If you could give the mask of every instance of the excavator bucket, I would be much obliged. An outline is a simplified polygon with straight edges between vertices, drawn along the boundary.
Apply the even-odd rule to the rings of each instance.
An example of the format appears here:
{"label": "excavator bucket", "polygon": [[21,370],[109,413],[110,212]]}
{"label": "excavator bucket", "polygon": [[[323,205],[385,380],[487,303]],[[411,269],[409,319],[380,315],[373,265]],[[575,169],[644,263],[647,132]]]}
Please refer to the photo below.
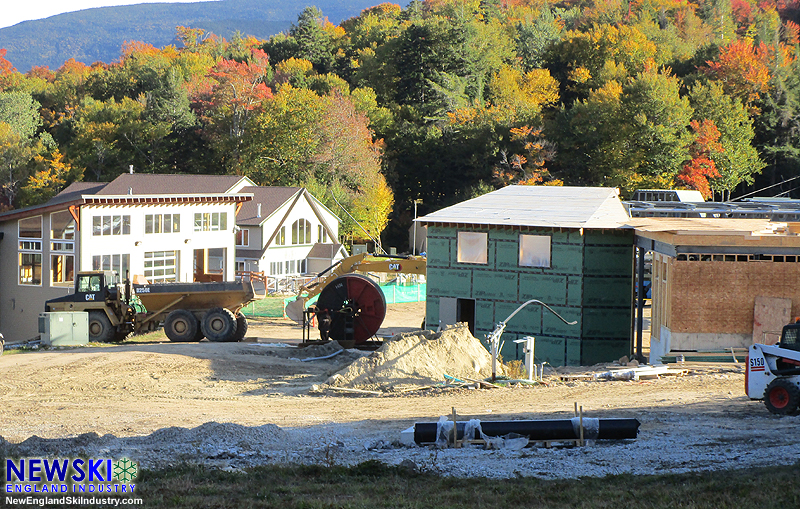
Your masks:
{"label": "excavator bucket", "polygon": [[303,324],[303,314],[305,307],[305,301],[301,299],[297,299],[286,304],[285,309],[285,314],[291,319],[295,321],[299,324]]}

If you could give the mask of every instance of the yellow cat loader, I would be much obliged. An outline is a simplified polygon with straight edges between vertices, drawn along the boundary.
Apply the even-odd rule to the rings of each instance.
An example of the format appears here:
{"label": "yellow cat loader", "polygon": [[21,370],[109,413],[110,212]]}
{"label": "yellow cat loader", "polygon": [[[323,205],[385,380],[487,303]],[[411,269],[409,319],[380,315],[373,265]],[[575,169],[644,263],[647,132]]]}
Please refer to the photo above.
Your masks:
{"label": "yellow cat loader", "polygon": [[783,326],[780,340],[776,345],[754,344],[750,347],[746,361],[745,384],[745,391],[749,398],[756,400],[763,400],[768,410],[772,413],[786,415],[797,415],[800,411],[800,342],[797,337],[800,333],[800,318],[794,323]]}

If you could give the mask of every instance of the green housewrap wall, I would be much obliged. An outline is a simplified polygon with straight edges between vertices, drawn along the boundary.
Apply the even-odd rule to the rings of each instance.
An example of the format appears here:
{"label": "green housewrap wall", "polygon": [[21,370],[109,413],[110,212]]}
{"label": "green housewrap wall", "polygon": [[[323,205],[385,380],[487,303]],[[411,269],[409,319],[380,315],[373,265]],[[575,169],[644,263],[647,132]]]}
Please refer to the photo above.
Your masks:
{"label": "green housewrap wall", "polygon": [[[475,299],[475,336],[483,340],[499,321],[504,320],[522,303],[531,299],[538,299],[549,305],[569,321],[577,320],[577,325],[569,326],[541,306],[534,304],[527,306],[508,323],[502,338],[504,344],[501,353],[505,360],[524,358],[522,346],[513,341],[531,335],[535,337],[535,356],[537,362],[545,361],[553,365],[587,365],[614,360],[631,353],[631,319],[633,291],[633,230],[596,230],[469,228],[428,226],[426,324],[435,329],[439,321],[440,298]],[[551,236],[551,268],[518,267],[520,233]],[[457,235],[459,231],[488,232],[488,264],[457,263]]]}

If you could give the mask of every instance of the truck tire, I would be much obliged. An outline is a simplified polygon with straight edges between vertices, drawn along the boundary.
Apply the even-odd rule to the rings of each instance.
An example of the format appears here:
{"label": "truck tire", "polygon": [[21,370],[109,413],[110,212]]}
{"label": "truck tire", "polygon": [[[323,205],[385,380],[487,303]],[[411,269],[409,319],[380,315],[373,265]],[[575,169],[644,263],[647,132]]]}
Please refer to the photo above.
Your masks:
{"label": "truck tire", "polygon": [[234,342],[238,342],[243,340],[247,332],[248,328],[248,323],[246,318],[241,312],[237,312],[235,316],[236,318],[236,325],[237,323],[236,331],[232,340]]}
{"label": "truck tire", "polygon": [[167,337],[174,342],[182,342],[197,341],[196,337],[199,327],[198,321],[190,311],[179,309],[169,313],[164,323],[164,330]]}
{"label": "truck tire", "polygon": [[783,415],[793,415],[797,410],[800,403],[800,389],[793,383],[789,380],[784,378],[779,378],[774,380],[767,386],[764,396],[764,404],[771,413]]}
{"label": "truck tire", "polygon": [[103,342],[103,343],[112,341],[116,332],[105,312],[96,310],[88,312],[88,326],[89,340],[92,342]]}
{"label": "truck tire", "polygon": [[223,308],[211,308],[203,318],[201,326],[204,336],[211,341],[218,342],[223,342],[232,341],[236,333],[237,321],[233,314],[230,310]]}

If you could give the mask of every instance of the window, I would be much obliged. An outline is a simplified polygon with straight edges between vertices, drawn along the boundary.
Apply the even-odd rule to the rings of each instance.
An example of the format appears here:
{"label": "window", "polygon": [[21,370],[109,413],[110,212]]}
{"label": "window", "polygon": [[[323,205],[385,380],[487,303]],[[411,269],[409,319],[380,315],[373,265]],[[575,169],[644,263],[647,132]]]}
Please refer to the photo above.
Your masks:
{"label": "window", "polygon": [[120,278],[124,280],[130,276],[129,272],[130,268],[130,254],[108,254],[106,255],[99,255],[93,256],[92,263],[92,270],[114,270]]}
{"label": "window", "polygon": [[551,257],[551,240],[550,236],[521,234],[519,242],[519,267],[542,267],[549,268]]}
{"label": "window", "polygon": [[54,285],[70,285],[74,280],[74,256],[62,254],[55,255],[51,255],[51,264],[50,268],[51,276],[51,283]]}
{"label": "window", "polygon": [[100,285],[101,276],[97,275],[85,275],[80,277],[78,284],[78,292],[83,293],[88,293],[99,292],[101,289],[101,283]]}
{"label": "window", "polygon": [[[50,235],[51,241],[50,246],[50,250],[54,252],[70,253],[74,253],[75,224],[74,220],[69,212],[64,211],[51,214],[50,223],[51,224]],[[55,278],[50,280],[56,282]],[[69,281],[73,281],[70,277]]]}
{"label": "window", "polygon": [[276,240],[276,245],[281,246],[286,245],[286,241],[285,234],[286,227],[282,226],[279,231],[276,237],[275,242]]}
{"label": "window", "polygon": [[236,271],[237,273],[241,273],[246,271],[246,262],[244,261],[236,261]]}
{"label": "window", "polygon": [[144,276],[151,283],[156,283],[173,282],[177,281],[177,251],[159,251],[157,252],[145,252],[144,259]]}
{"label": "window", "polygon": [[285,273],[287,274],[291,274],[296,273],[296,261],[294,260],[289,260],[285,261]]}
{"label": "window", "polygon": [[75,236],[75,222],[71,214],[66,211],[59,212],[53,213],[52,212],[50,221],[51,226],[50,239],[69,240],[74,240]]}
{"label": "window", "polygon": [[457,239],[457,261],[463,263],[488,264],[488,233],[474,232],[458,232]]}
{"label": "window", "polygon": [[93,236],[124,235],[130,235],[130,215],[112,215],[110,216],[93,216],[93,228],[92,232]]}
{"label": "window", "polygon": [[42,225],[42,216],[22,219],[18,221],[19,235],[19,251],[41,251],[43,234]]}
{"label": "window", "polygon": [[249,246],[249,229],[242,229],[236,232],[236,246],[246,247]]}
{"label": "window", "polygon": [[328,241],[327,232],[323,226],[324,225],[318,225],[318,242],[321,243],[325,243]]}
{"label": "window", "polygon": [[145,234],[164,233],[173,233],[180,232],[180,214],[149,214],[145,216]]}
{"label": "window", "polygon": [[304,219],[299,219],[293,223],[292,230],[292,245],[307,244],[311,244],[311,229],[309,221]]}
{"label": "window", "polygon": [[18,227],[19,241],[18,245],[19,279],[19,284],[24,285],[41,285],[42,281],[42,238],[43,234],[42,223],[42,216],[37,216],[18,220]]}
{"label": "window", "polygon": [[299,260],[297,261],[298,271],[300,274],[305,274],[307,271],[307,260],[303,259],[305,260]]}
{"label": "window", "polygon": [[25,238],[42,239],[42,215],[30,218],[20,219],[18,224],[19,228],[19,239]]}
{"label": "window", "polygon": [[215,212],[211,213],[194,213],[194,231],[223,231],[227,229],[227,212]]}
{"label": "window", "polygon": [[270,275],[276,276],[277,275],[281,275],[283,272],[283,263],[281,262],[271,262],[270,265]]}
{"label": "window", "polygon": [[20,271],[19,284],[24,285],[41,285],[42,257],[41,253],[19,253],[19,263]]}

